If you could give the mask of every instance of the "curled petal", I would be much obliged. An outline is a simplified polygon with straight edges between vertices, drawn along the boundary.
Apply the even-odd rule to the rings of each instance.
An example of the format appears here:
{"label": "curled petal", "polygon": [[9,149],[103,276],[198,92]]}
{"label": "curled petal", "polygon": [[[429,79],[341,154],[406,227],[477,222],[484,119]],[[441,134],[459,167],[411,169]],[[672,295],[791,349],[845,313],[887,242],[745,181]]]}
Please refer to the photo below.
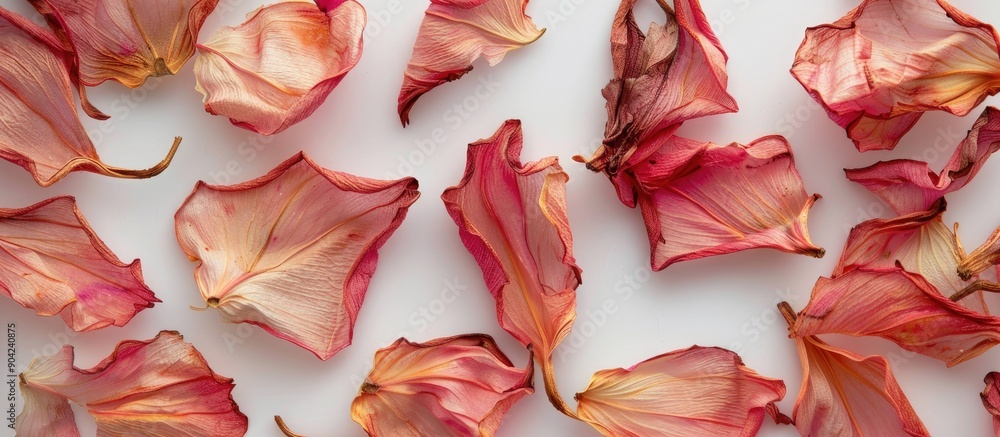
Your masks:
{"label": "curled petal", "polygon": [[532,348],[539,357],[549,392],[553,397],[554,381],[551,371],[551,355],[556,347],[569,332],[575,317],[575,290],[580,283],[581,270],[576,266],[572,251],[572,238],[566,213],[565,187],[568,177],[554,156],[521,165],[522,135],[520,121],[508,120],[493,137],[469,145],[466,171],[461,182],[443,193],[442,198],[450,215],[458,226],[462,241],[481,267],[486,285],[496,301],[497,317],[502,327],[524,345]]}
{"label": "curled petal", "polygon": [[525,13],[528,0],[431,0],[431,4],[426,11],[415,42],[412,55],[405,71],[402,85],[398,98],[398,112],[403,126],[409,123],[409,112],[418,98],[438,86],[460,78],[472,70],[472,62],[483,55],[492,67],[499,63],[507,52],[534,42],[544,33],[544,29],[539,30]]}
{"label": "curled petal", "polygon": [[607,436],[754,436],[761,426],[766,413],[778,423],[789,423],[788,418],[781,414],[774,404],[785,396],[785,386],[782,381],[765,377],[744,366],[738,355],[725,349],[695,346],[688,349],[671,352],[644,361],[628,369],[603,370],[594,375],[586,391],[577,394],[579,417]]}
{"label": "curled petal", "polygon": [[175,331],[161,331],[156,338],[146,341],[129,340],[119,343],[113,354],[91,369],[80,369],[74,366],[74,348],[68,345],[52,356],[36,359],[21,376],[21,390],[25,395],[25,406],[16,421],[18,436],[79,436],[68,401],[84,406],[97,422],[97,435],[192,436],[241,436],[246,433],[248,421],[230,396],[234,385],[231,379],[217,375],[209,368],[202,355]]}
{"label": "curled petal", "polygon": [[119,260],[94,232],[77,208],[75,198],[64,196],[50,199],[22,209],[0,209],[0,288],[0,294],[10,297],[24,307],[34,309],[37,314],[46,316],[61,315],[66,324],[76,331],[90,331],[113,325],[124,326],[140,311],[160,301],[144,283],[139,260],[126,264]]}
{"label": "curled petal", "polygon": [[989,96],[1000,92],[1000,43],[995,29],[958,10],[943,0],[865,0],[862,4],[835,23],[809,28],[796,56],[791,72],[816,101],[823,105],[831,119],[845,129],[860,151],[894,148],[898,141],[917,121],[924,111],[941,110],[964,116]]}
{"label": "curled petal", "polygon": [[940,174],[932,172],[927,163],[913,160],[894,160],[875,164],[866,168],[846,170],[847,178],[862,185],[871,191],[901,215],[926,210],[948,193],[956,191],[966,185],[980,170],[990,155],[1000,149],[1000,111],[993,107],[988,107],[974,124],[968,135],[958,146],[955,152]]}
{"label": "curled petal", "polygon": [[76,65],[81,81],[88,86],[95,86],[110,79],[132,88],[138,87],[149,77],[176,74],[194,53],[195,45],[200,28],[219,0],[151,0],[141,1],[119,0],[29,0],[59,32],[60,36],[71,49],[76,58]]}
{"label": "curled petal", "polygon": [[409,207],[418,198],[417,181],[410,177],[392,181],[373,180],[324,169],[300,152],[261,178],[231,186],[213,186],[200,182],[175,215],[176,232],[179,243],[189,258],[200,263],[194,274],[203,298],[209,306],[218,309],[226,322],[258,324],[271,334],[305,348],[324,360],[350,344],[354,325],[378,259],[378,250],[402,222]]}
{"label": "curled petal", "polygon": [[957,270],[958,274],[964,279],[969,279],[993,266],[1000,265],[1000,228],[997,228],[990,236],[986,242],[967,256],[963,257],[958,265]]}
{"label": "curled petal", "polygon": [[923,278],[908,272],[899,267],[889,268],[857,269],[831,279],[820,278],[814,288],[808,305],[801,311],[792,328],[793,336],[800,337],[829,333],[837,333],[858,336],[877,336],[890,340],[903,348],[944,361],[950,367],[980,355],[1000,341],[1000,318],[978,313],[964,307],[943,296]]}
{"label": "curled petal", "polygon": [[820,195],[807,196],[795,166],[790,148],[786,140],[778,135],[759,139],[745,146],[735,143],[725,146],[673,137],[659,150],[635,168],[635,177],[640,188],[639,203],[645,220],[652,253],[651,262],[654,270],[661,270],[676,262],[764,247],[821,257],[825,251],[810,242],[807,224],[808,211]]}
{"label": "curled petal", "polygon": [[208,43],[197,45],[200,53],[195,63],[196,89],[202,93],[206,111],[229,118],[234,125],[266,135],[278,133],[311,115],[358,62],[362,53],[362,34],[366,21],[365,9],[357,2],[349,0],[340,3],[330,9],[321,9],[315,4],[299,1],[283,2],[259,8],[248,15],[248,20],[238,27],[227,27],[219,30]]}
{"label": "curled petal", "polygon": [[1000,436],[1000,387],[998,387],[998,377],[1000,377],[1000,373],[996,372],[990,372],[984,379],[986,386],[984,390],[981,394],[981,398],[984,406],[989,413],[993,416],[993,426],[995,435]]}
{"label": "curled petal", "polygon": [[402,338],[376,353],[373,367],[352,405],[352,417],[373,437],[469,436],[476,435],[486,437],[494,435],[507,411],[521,398],[532,393],[533,364],[530,359],[526,369],[516,368],[497,346],[491,337],[481,334],[471,334],[433,340],[425,343],[414,343]]}

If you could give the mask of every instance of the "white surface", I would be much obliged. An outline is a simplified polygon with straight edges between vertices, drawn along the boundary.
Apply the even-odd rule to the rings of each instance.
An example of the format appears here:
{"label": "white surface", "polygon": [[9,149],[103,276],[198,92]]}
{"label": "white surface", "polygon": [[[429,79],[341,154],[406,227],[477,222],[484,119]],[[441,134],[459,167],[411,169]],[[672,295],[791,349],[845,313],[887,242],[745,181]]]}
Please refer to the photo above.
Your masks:
{"label": "white surface", "polygon": [[[365,434],[350,418],[350,403],[370,365],[373,353],[403,334],[416,341],[471,332],[491,333],[515,363],[524,364],[527,353],[499,327],[478,267],[461,243],[438,195],[462,177],[467,143],[490,136],[505,118],[521,118],[525,126],[525,161],[556,153],[571,176],[568,204],[577,261],[584,271],[575,330],[557,353],[557,379],[563,395],[570,401],[596,370],[631,365],[648,357],[694,344],[723,346],[738,351],[750,367],[765,375],[784,379],[789,391],[779,408],[790,415],[802,377],[798,359],[774,304],[783,299],[801,309],[817,277],[831,273],[850,227],[861,220],[891,213],[868,192],[844,179],[842,168],[864,166],[881,159],[925,156],[942,166],[981,108],[963,120],[944,113],[926,115],[893,152],[860,154],[787,72],[807,26],[836,20],[857,4],[854,0],[815,2],[787,0],[705,0],[703,5],[729,55],[730,90],[742,111],[688,122],[678,133],[700,140],[745,142],[775,132],[789,137],[808,191],[824,195],[811,213],[810,230],[815,242],[828,250],[822,261],[763,249],[678,264],[650,275],[646,236],[640,214],[619,204],[608,181],[569,159],[576,154],[588,154],[601,139],[606,115],[600,91],[612,75],[608,38],[616,0],[532,0],[527,11],[547,33],[536,43],[512,53],[494,69],[480,62],[466,78],[431,91],[413,107],[411,127],[401,128],[395,111],[397,91],[427,1],[403,0],[395,10],[387,7],[396,0],[362,0],[370,17],[362,60],[310,119],[266,140],[203,111],[189,62],[182,73],[133,91],[111,82],[90,91],[94,103],[114,117],[103,123],[86,120],[101,156],[111,165],[143,168],[161,159],[175,134],[185,138],[171,167],[159,177],[142,181],[116,180],[91,174],[75,173],[48,190],[35,185],[28,173],[10,163],[0,162],[0,207],[22,207],[62,193],[76,196],[85,215],[110,248],[123,259],[141,258],[146,282],[164,302],[139,314],[127,327],[74,335],[58,317],[40,318],[8,299],[0,299],[0,324],[17,323],[18,366],[68,341],[77,347],[77,366],[88,368],[110,353],[120,339],[151,339],[160,329],[177,329],[204,354],[216,372],[236,379],[235,399],[250,419],[249,436],[275,436],[272,415],[281,414],[296,431],[310,436],[360,436]],[[379,178],[399,176],[401,163],[410,165],[424,195],[380,253],[379,264],[357,323],[353,345],[326,362],[255,327],[224,324],[213,311],[193,312],[188,306],[204,306],[192,277],[193,268],[176,243],[172,216],[198,180],[237,182],[256,178],[301,149],[328,168]],[[1000,348],[950,370],[935,360],[907,353],[886,340],[833,337],[828,340],[864,354],[887,354],[902,387],[932,434],[942,436],[984,436],[990,433],[990,418],[978,399],[985,373],[1000,369]],[[977,246],[1000,221],[995,189],[1000,180],[1000,157],[994,157],[970,186],[949,198],[948,221],[960,221],[966,246]],[[547,404],[538,373],[535,394],[517,403],[507,416],[499,435],[575,436],[596,434],[588,426],[565,418]],[[237,25],[260,1],[223,0],[202,30],[202,40],[223,25]],[[956,0],[952,4],[986,22],[1000,24],[1000,9],[988,1]],[[641,0],[640,23],[662,19],[652,0]],[[765,421],[760,436],[793,436],[796,430]],[[460,295],[449,305],[439,299],[448,282],[460,284]],[[0,0],[0,5],[32,13],[20,0]],[[85,435],[93,434],[92,419],[77,413]],[[481,79],[501,84],[484,99]],[[435,136],[443,140],[420,148],[416,144]],[[452,106],[469,105],[465,118]],[[615,305],[617,313],[601,313],[604,305]],[[0,436],[13,435],[5,426]]]}

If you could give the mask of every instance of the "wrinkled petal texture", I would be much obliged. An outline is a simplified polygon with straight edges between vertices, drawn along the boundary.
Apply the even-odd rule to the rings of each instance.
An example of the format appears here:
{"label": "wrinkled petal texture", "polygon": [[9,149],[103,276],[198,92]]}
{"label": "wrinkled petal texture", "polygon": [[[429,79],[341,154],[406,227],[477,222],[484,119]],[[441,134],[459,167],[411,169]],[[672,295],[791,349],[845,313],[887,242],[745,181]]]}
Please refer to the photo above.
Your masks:
{"label": "wrinkled petal texture", "polygon": [[46,316],[61,315],[68,326],[77,331],[89,331],[112,325],[124,326],[140,311],[160,301],[144,283],[139,260],[124,265],[104,244],[91,228],[78,209],[73,197],[56,197],[22,209],[0,209],[0,294],[10,297],[24,307],[34,309],[37,314]]}
{"label": "wrinkled petal texture", "polygon": [[981,394],[982,401],[986,410],[993,416],[993,426],[995,435],[1000,436],[1000,387],[998,387],[1000,373],[996,372],[990,372],[984,379],[986,386],[984,390]]}
{"label": "wrinkled petal texture", "polygon": [[795,58],[791,72],[815,100],[823,105],[831,119],[845,129],[860,151],[894,148],[898,141],[917,121],[923,111],[942,110],[958,115],[965,115],[989,96],[1000,92],[1000,52],[996,29],[961,12],[942,0],[865,0],[862,4],[835,23],[809,28]]}
{"label": "wrinkled petal texture", "polygon": [[980,170],[989,156],[1000,149],[1000,111],[993,107],[988,107],[974,124],[968,135],[958,147],[949,161],[940,173],[934,173],[925,162],[910,160],[894,160],[875,164],[866,168],[846,170],[847,178],[864,186],[901,215],[927,210],[937,201],[949,193],[964,187]]}
{"label": "wrinkled petal texture", "polygon": [[107,80],[117,81],[131,88],[139,87],[148,77],[176,74],[194,53],[195,45],[200,28],[219,0],[29,0],[60,32],[75,53],[78,72],[82,82],[89,86],[95,86]]}
{"label": "wrinkled petal texture", "polygon": [[972,252],[959,263],[957,271],[962,278],[972,278],[977,275],[986,271],[991,267],[1000,264],[1000,228],[997,228],[983,244]]}
{"label": "wrinkled petal texture", "polygon": [[508,409],[521,398],[532,393],[533,364],[530,360],[526,368],[520,369],[514,366],[489,336],[473,334],[439,339],[424,343],[414,343],[401,339],[376,353],[373,368],[360,392],[352,404],[352,417],[373,437],[474,436],[493,437]]}
{"label": "wrinkled petal texture", "polygon": [[471,70],[473,61],[482,56],[493,66],[499,63],[507,52],[524,46],[537,40],[545,31],[538,29],[524,11],[528,0],[432,0],[419,29],[412,54],[406,69],[398,99],[398,112],[404,127],[409,121],[409,112],[418,98],[438,86],[460,78]]}
{"label": "wrinkled petal texture", "polygon": [[200,53],[195,63],[196,89],[202,93],[206,111],[229,118],[234,125],[266,135],[278,133],[303,120],[315,111],[360,59],[363,47],[362,34],[366,21],[365,9],[356,1],[346,1],[325,13],[312,3],[293,1],[264,6],[249,14],[247,21],[240,26],[220,29],[208,43],[198,45]]}
{"label": "wrinkled petal texture", "polygon": [[215,374],[198,351],[174,331],[162,331],[154,340],[142,341],[129,340],[119,343],[113,354],[91,369],[79,369],[73,365],[74,351],[72,346],[67,346],[52,356],[36,359],[22,375],[21,389],[25,396],[24,408],[17,419],[17,437],[49,436],[79,436],[67,400],[82,405],[96,419],[98,436],[198,437],[203,436],[224,437],[245,435],[248,423],[247,417],[240,412],[231,395],[234,385],[231,379]]}
{"label": "wrinkled petal texture", "polygon": [[780,380],[764,377],[744,366],[739,356],[728,350],[695,346],[689,349],[671,352],[644,361],[628,369],[603,370],[594,375],[586,391],[577,394],[579,416],[607,436],[730,436],[747,437],[756,435],[767,413],[776,421],[787,423],[788,419],[779,413],[774,404],[785,396],[785,384]]}
{"label": "wrinkled petal texture", "polygon": [[276,336],[303,347],[325,360],[350,344],[354,324],[378,258],[377,251],[402,222],[409,207],[418,197],[417,182],[411,178],[389,181],[372,180],[324,169],[300,153],[261,178],[233,186],[211,186],[200,182],[175,216],[177,238],[184,251],[192,260],[201,261],[194,275],[203,298],[220,312],[226,322],[256,324]]}
{"label": "wrinkled petal texture", "polygon": [[657,152],[635,169],[636,178],[641,186],[639,202],[646,225],[652,252],[651,263],[654,270],[661,270],[676,262],[764,247],[821,257],[824,250],[813,245],[808,237],[807,213],[819,195],[807,196],[795,166],[789,145],[783,137],[773,136],[759,139],[746,146],[734,143],[724,146],[673,137]]}
{"label": "wrinkled petal texture", "polygon": [[857,269],[832,279],[820,278],[815,285],[809,303],[800,313],[792,329],[795,337],[833,333],[861,336],[878,336],[889,340],[906,349],[941,360],[951,367],[980,355],[1000,341],[1000,318],[974,312],[944,297],[929,283],[921,277],[897,268],[883,269]]}
{"label": "wrinkled petal texture", "polygon": [[575,290],[580,283],[580,273],[572,254],[572,240],[565,204],[565,187],[568,177],[554,156],[522,165],[519,158],[523,139],[519,120],[508,120],[491,138],[469,145],[466,172],[460,184],[445,191],[442,196],[449,213],[458,226],[461,239],[480,266],[487,286],[496,301],[498,319],[502,327],[526,346],[532,345],[543,361],[547,359],[560,341],[568,334],[575,316]]}
{"label": "wrinkled petal texture", "polygon": [[803,370],[803,384],[794,408],[793,417],[800,434],[804,436],[828,436],[851,437],[884,436],[908,436],[923,437],[930,436],[896,381],[885,359],[879,356],[862,357],[851,352],[831,346],[812,335],[796,339]]}

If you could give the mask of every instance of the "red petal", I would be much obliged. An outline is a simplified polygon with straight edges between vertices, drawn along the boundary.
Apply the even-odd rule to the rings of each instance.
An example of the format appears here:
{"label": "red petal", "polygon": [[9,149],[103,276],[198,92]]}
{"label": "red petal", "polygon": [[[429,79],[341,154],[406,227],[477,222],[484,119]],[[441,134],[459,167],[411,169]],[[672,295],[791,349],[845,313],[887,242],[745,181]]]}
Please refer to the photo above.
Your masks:
{"label": "red petal", "polygon": [[1000,387],[997,386],[1000,381],[1000,373],[996,372],[990,372],[984,379],[986,386],[984,390],[981,394],[983,404],[986,409],[993,417],[993,423],[994,433],[1000,437]]}

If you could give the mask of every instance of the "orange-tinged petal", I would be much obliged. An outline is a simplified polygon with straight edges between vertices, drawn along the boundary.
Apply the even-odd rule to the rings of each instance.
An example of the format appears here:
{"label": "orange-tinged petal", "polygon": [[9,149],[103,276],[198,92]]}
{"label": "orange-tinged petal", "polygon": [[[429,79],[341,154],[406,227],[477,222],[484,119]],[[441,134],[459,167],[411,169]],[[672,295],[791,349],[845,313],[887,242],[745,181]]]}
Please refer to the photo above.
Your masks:
{"label": "orange-tinged petal", "polygon": [[844,128],[859,150],[892,149],[925,111],[940,110],[964,116],[989,96],[1000,92],[1000,38],[994,28],[967,15],[942,0],[864,0],[862,4],[835,23],[809,28],[796,56],[791,72],[816,101],[823,105],[831,119]]}
{"label": "orange-tinged petal", "polygon": [[788,418],[778,412],[775,402],[779,401],[786,395],[783,381],[762,376],[745,366],[737,354],[721,348],[695,346],[688,349],[671,352],[646,360],[628,369],[603,370],[594,375],[586,391],[577,394],[579,417],[607,436],[730,436],[747,437],[756,435],[767,413],[778,423],[789,423]]}
{"label": "orange-tinged petal", "polygon": [[374,180],[324,169],[300,152],[261,178],[231,186],[211,186],[200,181],[175,216],[177,238],[184,252],[193,260],[201,262],[195,271],[195,280],[208,306],[217,308],[226,322],[258,324],[273,335],[299,345],[325,360],[350,344],[356,318],[378,259],[378,250],[402,222],[409,207],[419,196],[416,179],[411,178],[389,181]]}
{"label": "orange-tinged petal", "polygon": [[240,412],[231,395],[234,385],[231,379],[214,374],[198,351],[175,331],[161,331],[155,339],[144,341],[122,341],[112,354],[92,369],[80,369],[74,366],[74,349],[70,345],[51,356],[36,359],[21,376],[20,390],[25,394],[25,406],[16,421],[18,437],[53,436],[79,436],[68,401],[84,406],[97,422],[97,436],[147,436],[151,437],[200,436],[228,437],[244,435],[247,429],[247,417]]}
{"label": "orange-tinged petal", "polygon": [[525,13],[528,0],[431,0],[431,4],[426,11],[414,44],[413,52],[405,71],[402,85],[398,98],[398,112],[403,126],[409,124],[409,112],[418,98],[438,86],[460,78],[471,70],[473,61],[483,56],[492,67],[499,63],[507,52],[522,47],[535,41],[543,34]]}
{"label": "orange-tinged petal", "polygon": [[125,265],[104,244],[91,228],[78,209],[74,197],[63,196],[50,199],[22,209],[0,209],[0,295],[6,295],[25,307],[34,309],[38,315],[51,316],[59,314],[70,327],[77,331],[90,331],[113,325],[124,326],[139,312],[160,301],[144,283],[139,259]]}
{"label": "orange-tinged petal", "polygon": [[970,279],[992,267],[1000,264],[1000,228],[997,228],[983,244],[967,256],[963,256],[957,268],[958,275],[965,279]]}
{"label": "orange-tinged petal", "polygon": [[75,54],[79,76],[84,85],[95,86],[107,80],[114,80],[132,88],[139,87],[148,77],[176,74],[194,53],[195,45],[200,28],[219,0],[29,0],[59,33]]}
{"label": "orange-tinged petal", "polygon": [[202,95],[206,111],[229,118],[234,125],[266,135],[278,133],[303,120],[315,111],[360,59],[363,47],[362,36],[366,21],[366,11],[357,1],[341,1],[328,11],[308,2],[290,1],[262,7],[249,14],[246,22],[239,26],[220,29],[209,42],[198,45],[199,55],[195,63],[196,88]]}
{"label": "orange-tinged petal", "polygon": [[989,372],[984,379],[986,386],[984,390],[981,394],[981,398],[985,408],[993,416],[993,427],[995,435],[1000,436],[1000,387],[997,386],[1000,381],[1000,373],[996,372]]}
{"label": "orange-tinged petal", "polygon": [[376,353],[373,367],[352,405],[352,417],[373,437],[472,436],[490,437],[495,434],[509,408],[521,398],[532,393],[533,364],[530,359],[527,367],[522,369],[513,365],[488,335],[471,334],[433,340],[425,343],[414,343],[402,338]]}

